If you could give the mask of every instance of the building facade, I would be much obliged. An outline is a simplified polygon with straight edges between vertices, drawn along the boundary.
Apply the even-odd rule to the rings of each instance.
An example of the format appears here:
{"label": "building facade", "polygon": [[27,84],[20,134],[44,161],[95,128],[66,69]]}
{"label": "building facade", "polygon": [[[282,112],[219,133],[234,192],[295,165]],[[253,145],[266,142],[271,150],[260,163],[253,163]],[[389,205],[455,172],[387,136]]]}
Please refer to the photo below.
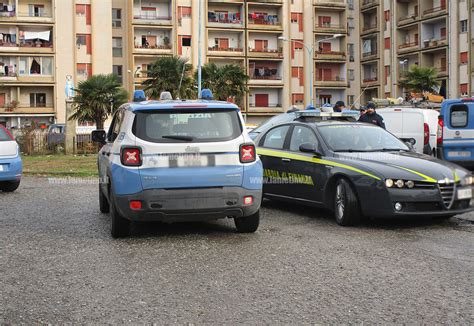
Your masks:
{"label": "building facade", "polygon": [[303,107],[312,101],[317,105],[343,100],[348,104],[363,104],[372,98],[404,96],[404,91],[397,83],[412,64],[437,67],[441,93],[450,98],[474,94],[474,39],[472,23],[474,16],[474,0],[204,0],[3,0],[0,11],[0,123],[12,127],[29,126],[33,121],[43,127],[55,122],[64,122],[66,101],[65,86],[68,77],[75,85],[95,73],[115,73],[130,93],[139,88],[146,78],[149,65],[160,56],[178,55],[188,59],[197,68],[200,51],[202,63],[213,62],[218,65],[237,64],[245,68],[250,78],[248,95],[242,110],[252,122],[287,110],[292,105]]}

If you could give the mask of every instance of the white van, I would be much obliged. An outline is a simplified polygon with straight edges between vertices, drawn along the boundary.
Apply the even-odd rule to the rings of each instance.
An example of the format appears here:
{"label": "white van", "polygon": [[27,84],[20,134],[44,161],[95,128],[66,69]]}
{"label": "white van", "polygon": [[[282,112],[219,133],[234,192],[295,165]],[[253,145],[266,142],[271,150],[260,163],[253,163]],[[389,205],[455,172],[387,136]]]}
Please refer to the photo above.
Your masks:
{"label": "white van", "polygon": [[435,152],[437,141],[436,143],[437,127],[439,112],[433,109],[425,109],[410,107],[390,107],[377,109],[377,113],[383,117],[387,130],[395,135],[403,141],[408,141],[413,138],[416,141],[414,147],[417,152],[431,155]]}

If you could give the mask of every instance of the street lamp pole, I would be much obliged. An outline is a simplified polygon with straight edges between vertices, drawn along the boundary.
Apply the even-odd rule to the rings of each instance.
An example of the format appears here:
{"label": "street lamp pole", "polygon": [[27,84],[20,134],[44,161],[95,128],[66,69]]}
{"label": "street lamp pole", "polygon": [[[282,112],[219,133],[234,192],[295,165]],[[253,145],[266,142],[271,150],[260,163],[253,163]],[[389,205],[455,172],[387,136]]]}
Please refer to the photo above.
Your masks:
{"label": "street lamp pole", "polygon": [[303,42],[296,40],[290,40],[282,36],[278,38],[280,40],[292,43],[300,44],[304,47],[308,54],[310,62],[309,68],[310,84],[310,105],[314,107],[314,100],[313,96],[314,88],[314,67],[313,60],[315,48],[320,42],[328,41],[334,39],[336,39],[344,35],[340,34],[336,34],[331,37],[324,39],[316,41],[315,43],[310,46]]}

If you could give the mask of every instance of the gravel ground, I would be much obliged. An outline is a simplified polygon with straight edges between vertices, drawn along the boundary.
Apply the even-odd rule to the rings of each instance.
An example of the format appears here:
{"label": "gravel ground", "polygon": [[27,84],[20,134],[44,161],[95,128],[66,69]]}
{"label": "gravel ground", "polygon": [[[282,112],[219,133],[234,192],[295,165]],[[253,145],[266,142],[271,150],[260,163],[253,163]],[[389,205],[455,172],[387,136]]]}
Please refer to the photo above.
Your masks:
{"label": "gravel ground", "polygon": [[326,212],[273,202],[264,202],[262,226],[257,233],[249,235],[235,234],[233,221],[176,225],[149,224],[135,225],[132,237],[122,240],[113,240],[109,234],[109,216],[98,213],[96,185],[51,185],[46,179],[25,178],[18,192],[11,194],[0,193],[0,323],[149,323],[213,323],[226,324],[285,323],[289,324],[336,323],[474,324],[474,213],[447,221],[413,220],[368,223],[354,228],[339,228]]}

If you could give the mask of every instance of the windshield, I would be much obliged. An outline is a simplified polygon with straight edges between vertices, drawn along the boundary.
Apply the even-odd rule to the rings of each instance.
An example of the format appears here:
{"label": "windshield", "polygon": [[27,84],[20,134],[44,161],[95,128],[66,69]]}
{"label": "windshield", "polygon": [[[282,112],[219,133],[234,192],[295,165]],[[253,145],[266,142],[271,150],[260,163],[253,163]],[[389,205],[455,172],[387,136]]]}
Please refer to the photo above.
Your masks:
{"label": "windshield", "polygon": [[264,121],[254,129],[250,132],[255,133],[260,133],[278,124],[279,124],[292,121],[296,118],[296,114],[295,112],[291,112],[289,113],[284,113],[273,117],[269,119]]}
{"label": "windshield", "polygon": [[9,141],[13,140],[11,138],[5,129],[1,126],[0,127],[0,141]]}
{"label": "windshield", "polygon": [[205,112],[201,111],[182,111],[178,112],[164,111],[137,112],[133,132],[139,138],[150,142],[163,143],[198,142],[208,142],[232,140],[241,135],[242,129],[239,117],[238,112],[233,110],[217,111],[207,111]]}
{"label": "windshield", "polygon": [[351,124],[349,125],[339,125],[323,126],[318,128],[322,137],[331,150],[338,152],[360,152],[383,151],[401,151],[399,150],[408,151],[409,149],[404,143],[394,136],[380,127],[360,124]]}

